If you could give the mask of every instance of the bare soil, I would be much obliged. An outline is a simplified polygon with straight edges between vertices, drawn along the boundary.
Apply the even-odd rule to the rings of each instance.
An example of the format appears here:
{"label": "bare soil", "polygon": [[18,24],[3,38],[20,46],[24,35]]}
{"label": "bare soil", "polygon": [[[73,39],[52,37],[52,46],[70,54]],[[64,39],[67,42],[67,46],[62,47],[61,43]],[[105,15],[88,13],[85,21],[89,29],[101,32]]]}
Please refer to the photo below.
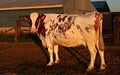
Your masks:
{"label": "bare soil", "polygon": [[90,72],[86,72],[86,69],[89,63],[90,59],[90,57],[89,52],[87,48],[80,47],[72,48],[68,48],[60,46],[59,47],[59,55],[61,60],[59,64],[56,64],[50,67],[47,67],[46,64],[48,63],[49,59],[49,55],[46,49],[41,46],[41,44],[37,44],[33,42],[28,42],[30,43],[0,43],[0,75],[119,75],[120,73],[120,47],[118,46],[106,46],[105,53],[105,57],[107,65],[107,68],[103,71],[99,71],[100,62],[100,58],[98,54],[97,55],[95,63],[95,68],[94,70]]}

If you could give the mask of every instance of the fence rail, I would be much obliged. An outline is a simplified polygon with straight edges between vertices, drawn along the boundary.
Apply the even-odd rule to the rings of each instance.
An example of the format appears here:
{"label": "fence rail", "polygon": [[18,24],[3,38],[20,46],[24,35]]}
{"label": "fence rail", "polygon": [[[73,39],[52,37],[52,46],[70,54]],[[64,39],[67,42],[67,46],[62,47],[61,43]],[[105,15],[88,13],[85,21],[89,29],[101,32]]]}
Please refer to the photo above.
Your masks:
{"label": "fence rail", "polygon": [[3,35],[9,33],[11,30],[11,33],[14,29],[14,27],[8,27],[10,28],[5,29],[7,28],[1,28],[0,31],[0,35]]}
{"label": "fence rail", "polygon": [[23,23],[22,24],[23,20],[19,19],[15,19],[13,25],[14,23],[13,27],[1,27],[0,30],[0,36],[2,36],[6,34],[14,34],[14,42],[18,42],[20,39],[20,37],[21,33],[25,32],[30,33],[30,32],[29,28],[30,29],[29,25],[22,25]]}

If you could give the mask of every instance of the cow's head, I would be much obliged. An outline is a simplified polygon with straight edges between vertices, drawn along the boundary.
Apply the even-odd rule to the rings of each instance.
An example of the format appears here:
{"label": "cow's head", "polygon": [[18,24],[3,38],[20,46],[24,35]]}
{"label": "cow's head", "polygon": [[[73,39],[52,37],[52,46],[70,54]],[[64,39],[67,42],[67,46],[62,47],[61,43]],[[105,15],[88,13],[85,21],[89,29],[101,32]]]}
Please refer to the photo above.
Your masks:
{"label": "cow's head", "polygon": [[31,16],[24,16],[23,19],[28,22],[30,23],[31,29],[30,31],[33,32],[37,32],[39,28],[39,31],[41,31],[43,26],[43,20],[44,20],[46,16],[42,14],[43,15],[39,15],[39,13],[38,12],[34,12],[29,15]]}

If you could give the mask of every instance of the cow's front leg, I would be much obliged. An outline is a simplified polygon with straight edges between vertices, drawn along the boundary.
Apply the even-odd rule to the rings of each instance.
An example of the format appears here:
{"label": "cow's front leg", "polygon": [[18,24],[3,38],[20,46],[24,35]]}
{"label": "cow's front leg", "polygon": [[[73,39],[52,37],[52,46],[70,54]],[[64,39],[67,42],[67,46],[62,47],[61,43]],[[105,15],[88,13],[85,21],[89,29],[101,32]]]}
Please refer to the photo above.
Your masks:
{"label": "cow's front leg", "polygon": [[51,39],[50,38],[46,36],[45,40],[46,42],[47,48],[48,46],[48,51],[50,60],[48,64],[46,65],[48,66],[52,66],[53,62],[53,49],[54,51],[53,47],[54,48],[51,42]]}
{"label": "cow's front leg", "polygon": [[53,47],[51,45],[49,48],[48,46],[49,57],[50,55],[50,60],[48,64],[46,65],[48,66],[52,66],[53,62]]}
{"label": "cow's front leg", "polygon": [[58,49],[58,45],[54,45],[54,49],[55,57],[55,63],[54,61],[55,64],[59,63],[60,59],[59,61]]}

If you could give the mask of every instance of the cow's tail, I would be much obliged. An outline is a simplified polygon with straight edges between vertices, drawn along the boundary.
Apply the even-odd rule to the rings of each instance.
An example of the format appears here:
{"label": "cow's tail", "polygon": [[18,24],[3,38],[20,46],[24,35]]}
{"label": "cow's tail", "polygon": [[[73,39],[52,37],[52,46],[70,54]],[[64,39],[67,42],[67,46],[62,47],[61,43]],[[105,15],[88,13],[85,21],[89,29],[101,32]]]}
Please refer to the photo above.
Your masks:
{"label": "cow's tail", "polygon": [[98,35],[97,40],[97,48],[100,50],[104,50],[105,48],[104,42],[102,34],[102,25],[103,17],[101,13],[98,14],[100,14],[98,20],[99,18],[99,25],[98,32],[97,37]]}

